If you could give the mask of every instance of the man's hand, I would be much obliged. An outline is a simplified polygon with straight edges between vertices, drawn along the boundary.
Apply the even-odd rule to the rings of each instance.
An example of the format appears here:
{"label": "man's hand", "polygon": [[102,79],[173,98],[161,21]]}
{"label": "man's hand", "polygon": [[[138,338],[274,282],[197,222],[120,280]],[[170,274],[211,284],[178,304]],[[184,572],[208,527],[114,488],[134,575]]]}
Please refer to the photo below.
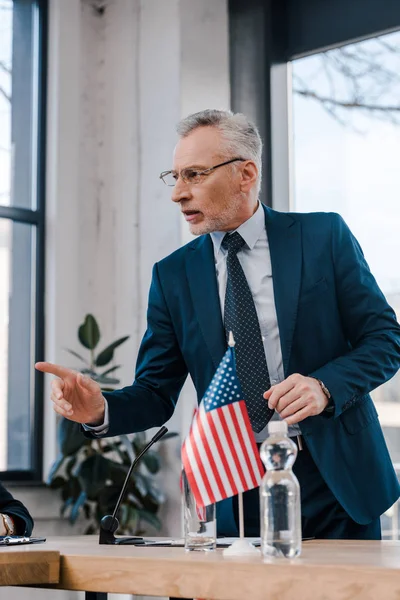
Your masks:
{"label": "man's hand", "polygon": [[300,422],[308,417],[317,415],[323,412],[327,406],[329,402],[320,385],[316,379],[298,374],[292,374],[282,382],[272,387],[264,393],[264,397],[268,402],[269,408],[275,409],[286,422],[290,425]]}
{"label": "man's hand", "polygon": [[98,425],[103,423],[105,410],[105,401],[102,395],[100,386],[92,379],[73,370],[54,364],[46,362],[39,362],[34,365],[37,370],[55,375],[58,379],[53,380],[51,384],[52,388],[51,399],[54,404],[53,408],[57,413],[70,420],[80,423],[86,423],[92,425]]}

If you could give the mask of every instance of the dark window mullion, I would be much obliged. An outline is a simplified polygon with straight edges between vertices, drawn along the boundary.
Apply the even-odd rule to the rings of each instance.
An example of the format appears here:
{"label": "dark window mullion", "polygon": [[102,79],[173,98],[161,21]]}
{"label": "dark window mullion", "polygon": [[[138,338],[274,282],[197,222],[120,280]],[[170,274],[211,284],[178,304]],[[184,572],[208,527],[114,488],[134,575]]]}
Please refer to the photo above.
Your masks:
{"label": "dark window mullion", "polygon": [[4,218],[9,219],[13,221],[35,225],[40,225],[42,218],[41,212],[17,207],[5,206],[0,206],[0,218]]}
{"label": "dark window mullion", "polygon": [[[45,295],[45,203],[46,181],[46,150],[47,78],[48,0],[35,0],[39,13],[39,22],[38,39],[39,53],[38,76],[38,118],[37,161],[36,169],[37,183],[36,190],[37,196],[36,201],[38,221],[38,226],[36,232],[36,260],[37,268],[36,272],[35,325],[35,362],[45,359],[45,341],[44,337],[45,323],[44,299]],[[31,441],[32,465],[35,480],[42,480],[43,476],[44,389],[44,378],[42,373],[35,371],[34,388],[33,435]]]}

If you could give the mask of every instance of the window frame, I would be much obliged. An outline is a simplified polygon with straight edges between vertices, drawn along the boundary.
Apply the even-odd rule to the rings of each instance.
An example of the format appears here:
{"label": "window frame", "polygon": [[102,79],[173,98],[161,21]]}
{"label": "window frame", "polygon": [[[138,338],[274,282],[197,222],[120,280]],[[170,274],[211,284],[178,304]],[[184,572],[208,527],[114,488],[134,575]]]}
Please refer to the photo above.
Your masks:
{"label": "window frame", "polygon": [[[37,138],[32,140],[32,148],[36,154],[36,164],[32,164],[33,174],[32,181],[36,181],[35,190],[35,208],[31,209],[13,206],[0,206],[0,217],[11,221],[30,225],[35,228],[35,236],[36,240],[34,260],[35,270],[34,276],[35,284],[35,292],[34,339],[33,344],[35,361],[42,360],[44,355],[45,307],[45,204],[46,178],[46,119],[47,63],[48,11],[48,0],[13,0],[13,10],[25,10],[31,7],[35,10],[37,18],[37,44],[38,54],[36,67],[37,71],[37,104],[35,129]],[[44,379],[42,374],[35,370],[34,375],[33,396],[30,400],[32,409],[31,416],[30,447],[31,469],[0,471],[0,479],[4,481],[41,483],[43,478],[43,463]],[[25,50],[21,48],[21,53]]]}

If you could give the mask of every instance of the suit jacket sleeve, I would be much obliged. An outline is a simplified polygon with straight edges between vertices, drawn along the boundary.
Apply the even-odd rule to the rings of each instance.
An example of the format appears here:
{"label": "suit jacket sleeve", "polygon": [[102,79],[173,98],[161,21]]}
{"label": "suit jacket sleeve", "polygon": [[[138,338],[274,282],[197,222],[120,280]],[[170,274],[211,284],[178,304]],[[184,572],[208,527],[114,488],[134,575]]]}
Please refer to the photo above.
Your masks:
{"label": "suit jacket sleeve", "polygon": [[[133,384],[117,391],[104,394],[109,406],[109,421],[110,425],[106,435],[111,436],[140,431],[163,424],[171,417],[175,408],[179,394],[187,376],[187,368],[178,344],[170,314],[164,294],[157,264],[153,268],[152,282],[150,289],[147,316],[147,329],[141,343],[138,355],[135,380]],[[86,436],[93,437],[86,432]]]}
{"label": "suit jacket sleeve", "polygon": [[19,501],[13,498],[13,497],[4,487],[0,482],[0,512],[7,514],[13,518],[16,526],[16,535],[31,535],[33,527],[33,520],[30,514],[24,505]]}
{"label": "suit jacket sleeve", "polygon": [[343,220],[339,215],[334,215],[332,231],[332,257],[335,274],[336,295],[343,328],[349,345],[348,352],[309,374],[323,381],[331,393],[335,407],[334,417],[340,416],[341,412],[349,408],[365,395],[392,377],[400,367],[400,328],[394,312],[389,305],[370,271],[359,244]]}

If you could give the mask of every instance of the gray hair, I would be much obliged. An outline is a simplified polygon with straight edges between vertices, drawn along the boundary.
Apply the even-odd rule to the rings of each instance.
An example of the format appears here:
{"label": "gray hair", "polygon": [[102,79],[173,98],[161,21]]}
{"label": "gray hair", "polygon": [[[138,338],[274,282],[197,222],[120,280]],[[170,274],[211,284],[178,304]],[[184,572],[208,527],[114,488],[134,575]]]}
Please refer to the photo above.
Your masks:
{"label": "gray hair", "polygon": [[257,196],[258,196],[261,184],[262,170],[262,141],[256,127],[244,114],[212,109],[208,109],[190,115],[180,121],[177,126],[177,132],[179,136],[183,138],[187,136],[195,129],[208,126],[215,127],[219,129],[225,142],[224,149],[227,153],[254,161],[257,166],[259,174],[257,184]]}

